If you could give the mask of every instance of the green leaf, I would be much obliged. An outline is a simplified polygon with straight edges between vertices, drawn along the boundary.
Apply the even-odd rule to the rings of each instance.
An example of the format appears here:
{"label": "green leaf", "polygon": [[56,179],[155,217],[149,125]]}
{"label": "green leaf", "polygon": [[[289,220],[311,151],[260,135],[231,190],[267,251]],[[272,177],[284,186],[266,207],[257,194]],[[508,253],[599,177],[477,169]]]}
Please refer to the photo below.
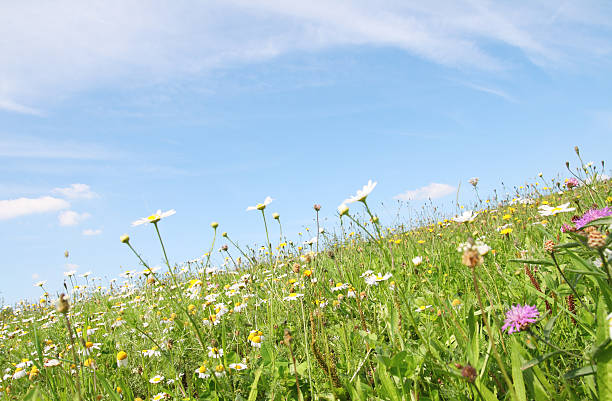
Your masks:
{"label": "green leaf", "polygon": [[104,376],[98,373],[96,375],[98,380],[102,385],[105,389],[107,393],[111,398],[112,400],[117,401],[122,401],[118,394],[115,390],[108,382]]}
{"label": "green leaf", "polygon": [[566,249],[578,247],[582,245],[580,242],[569,242],[567,243],[559,244],[554,247],[557,250],[562,249]]}
{"label": "green leaf", "polygon": [[531,368],[545,360],[555,355],[560,353],[562,351],[553,351],[537,357],[529,361],[521,366],[521,370],[526,370]]}
{"label": "green leaf", "polygon": [[512,375],[514,387],[516,393],[519,401],[527,401],[527,398],[524,381],[523,374],[521,367],[521,363],[520,346],[516,340],[512,344],[511,354],[512,370]]}
{"label": "green leaf", "polygon": [[385,392],[389,398],[393,401],[401,401],[397,391],[396,387],[388,373],[386,369],[383,365],[379,364],[377,370],[377,374],[380,380],[380,382]]}
{"label": "green leaf", "polygon": [[252,384],[251,385],[248,401],[255,401],[257,397],[258,391],[257,392],[258,382],[263,371],[263,367],[261,367],[255,372],[255,376]]}
{"label": "green leaf", "polygon": [[559,313],[548,320],[543,330],[544,339],[549,342],[552,330],[556,321],[559,316]]}
{"label": "green leaf", "polygon": [[599,401],[612,401],[612,345],[609,336],[610,324],[607,319],[606,306],[605,302],[600,298],[597,309],[597,319],[598,323],[597,334],[598,340],[602,341],[598,351],[595,352],[595,361],[597,365],[597,372],[596,376],[599,396]]}
{"label": "green leaf", "polygon": [[591,365],[587,365],[580,368],[574,369],[570,371],[563,375],[563,378],[568,379],[572,379],[593,374],[597,371],[596,367]]}

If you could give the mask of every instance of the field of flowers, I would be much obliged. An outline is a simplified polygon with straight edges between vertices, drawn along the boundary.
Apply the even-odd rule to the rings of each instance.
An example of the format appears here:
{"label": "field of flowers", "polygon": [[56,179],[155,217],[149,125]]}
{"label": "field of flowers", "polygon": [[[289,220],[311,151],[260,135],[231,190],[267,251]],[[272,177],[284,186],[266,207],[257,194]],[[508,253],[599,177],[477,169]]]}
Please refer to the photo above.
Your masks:
{"label": "field of flowers", "polygon": [[[58,297],[47,293],[41,281],[41,301],[2,308],[0,320],[0,399],[11,400],[380,400],[612,400],[612,181],[604,175],[604,164],[583,163],[578,150],[579,168],[568,168],[568,179],[548,179],[540,174],[534,181],[513,189],[510,197],[483,199],[470,208],[457,205],[457,216],[436,216],[433,210],[407,225],[383,227],[367,200],[377,183],[370,182],[338,207],[338,225],[333,232],[319,227],[319,205],[314,205],[310,241],[295,243],[283,237],[280,215],[270,213],[272,198],[247,209],[262,216],[263,247],[256,249],[240,248],[215,222],[211,225],[216,237],[204,257],[178,265],[167,259],[163,241],[163,226],[172,223],[173,210],[156,213],[132,224],[143,225],[141,235],[157,236],[167,266],[154,269],[138,251],[138,239],[122,236],[119,245],[129,247],[142,268],[122,274],[121,280],[104,283],[92,276],[69,274],[65,292]],[[212,253],[218,251],[224,266],[214,268]],[[469,181],[477,192],[478,179]]]}

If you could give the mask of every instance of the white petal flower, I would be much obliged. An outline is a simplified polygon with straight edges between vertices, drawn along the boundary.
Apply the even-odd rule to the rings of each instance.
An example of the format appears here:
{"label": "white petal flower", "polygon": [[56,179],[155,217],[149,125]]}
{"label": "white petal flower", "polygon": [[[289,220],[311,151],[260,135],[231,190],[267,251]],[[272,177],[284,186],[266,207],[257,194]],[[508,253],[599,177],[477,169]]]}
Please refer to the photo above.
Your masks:
{"label": "white petal flower", "polygon": [[456,222],[462,223],[469,222],[473,222],[474,220],[478,214],[471,210],[467,211],[466,211],[460,216],[456,216],[452,219]]}
{"label": "white petal flower", "polygon": [[541,216],[550,216],[555,215],[559,213],[570,212],[575,210],[575,208],[571,208],[569,207],[570,203],[568,202],[561,205],[554,207],[552,207],[548,205],[543,205],[539,206],[539,212]]}
{"label": "white petal flower", "polygon": [[160,208],[159,210],[153,214],[147,217],[137,220],[132,223],[132,226],[136,226],[141,225],[147,223],[156,223],[162,219],[163,218],[168,217],[175,214],[177,212],[173,209],[169,210],[165,212],[162,212]]}
{"label": "white petal flower", "polygon": [[416,266],[420,265],[422,263],[423,259],[421,256],[417,256],[412,259],[412,263]]}
{"label": "white petal flower", "polygon": [[376,186],[378,182],[374,182],[370,179],[367,184],[362,187],[362,189],[357,191],[356,195],[353,196],[347,199],[342,203],[344,204],[353,203],[359,201],[364,201],[367,197],[373,190]]}
{"label": "white petal flower", "polygon": [[254,206],[251,206],[247,207],[246,211],[257,210],[262,210],[266,208],[266,206],[270,204],[273,200],[274,199],[269,196],[267,196],[264,201],[263,203],[260,203]]}

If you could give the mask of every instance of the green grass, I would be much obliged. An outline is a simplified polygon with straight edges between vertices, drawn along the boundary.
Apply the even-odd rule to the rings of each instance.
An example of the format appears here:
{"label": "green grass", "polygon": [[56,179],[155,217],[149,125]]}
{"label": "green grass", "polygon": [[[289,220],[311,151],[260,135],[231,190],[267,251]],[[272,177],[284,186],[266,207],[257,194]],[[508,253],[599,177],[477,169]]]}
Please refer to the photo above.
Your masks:
{"label": "green grass", "polygon": [[[612,349],[608,316],[612,309],[610,234],[602,248],[589,246],[585,232],[561,233],[560,226],[588,210],[612,205],[612,181],[601,180],[559,193],[563,184],[541,180],[516,189],[516,198],[533,199],[533,203],[494,199],[478,203],[475,221],[462,223],[436,218],[432,209],[411,226],[382,227],[365,201],[353,203],[336,231],[318,234],[319,241],[302,247],[283,238],[255,252],[237,250],[226,233],[215,239],[229,245],[225,260],[229,269],[210,271],[210,257],[178,266],[169,261],[163,270],[134,275],[105,289],[89,278],[71,278],[71,284],[80,286],[71,295],[68,317],[56,311],[55,300],[3,308],[0,327],[0,365],[4,376],[0,386],[0,399],[65,400],[82,400],[174,399],[281,400],[319,399],[356,400],[612,400]],[[536,322],[511,335],[501,330],[507,309],[516,304],[536,306],[541,314]],[[480,240],[490,248],[475,267],[471,268],[459,247],[471,239]],[[555,206],[568,202],[577,210],[544,217],[537,210],[544,204]],[[273,240],[281,220],[267,219],[264,235]],[[593,222],[599,233],[609,234],[611,217]],[[154,228],[173,223],[170,216],[139,235],[159,235]],[[117,352],[127,352],[127,367],[117,367]],[[593,167],[577,171],[581,179],[594,176]],[[218,359],[209,356],[209,347],[224,350]],[[552,253],[544,248],[545,241],[554,241]],[[364,272],[372,270],[375,278],[366,281]],[[156,375],[164,377],[158,384],[149,382]],[[137,250],[137,239],[130,239],[129,246]],[[21,378],[17,367],[21,362],[25,376]],[[238,362],[247,369],[232,369]],[[477,251],[470,260],[478,263]]]}

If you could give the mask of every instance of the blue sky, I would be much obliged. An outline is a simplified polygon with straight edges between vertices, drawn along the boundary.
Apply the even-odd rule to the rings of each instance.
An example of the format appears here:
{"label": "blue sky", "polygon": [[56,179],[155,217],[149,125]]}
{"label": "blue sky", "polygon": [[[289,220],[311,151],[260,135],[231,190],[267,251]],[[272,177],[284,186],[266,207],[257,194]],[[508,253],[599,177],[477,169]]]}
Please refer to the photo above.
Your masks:
{"label": "blue sky", "polygon": [[[0,294],[8,303],[40,295],[33,282],[47,279],[49,291],[60,290],[67,268],[109,278],[139,265],[117,238],[126,232],[152,265],[161,264],[161,254],[150,226],[131,227],[131,222],[158,209],[178,211],[160,224],[171,260],[177,263],[206,253],[212,237],[211,220],[243,245],[264,242],[260,215],[244,210],[271,195],[275,200],[267,210],[280,213],[285,232],[297,241],[297,233],[312,225],[314,203],[321,203],[325,227],[336,226],[336,206],[372,178],[379,183],[370,198],[384,223],[394,222],[399,194],[420,189],[421,197],[433,196],[440,205],[452,205],[458,183],[462,182],[460,199],[466,203],[474,198],[466,184],[469,177],[480,176],[481,194],[532,179],[541,171],[549,177],[563,171],[566,159],[574,162],[573,145],[579,145],[587,160],[606,160],[612,145],[612,10],[609,2],[534,2],[516,7],[515,2],[437,1],[416,5],[384,0],[375,7],[368,2],[308,2],[308,6],[274,1],[210,1],[197,6],[190,2],[152,3],[137,2],[61,3],[56,7],[31,1],[0,5],[0,37],[12,39],[0,42],[0,237],[3,252]],[[419,210],[424,200],[411,200],[412,210]],[[432,191],[431,183],[444,184],[441,191]]]}

